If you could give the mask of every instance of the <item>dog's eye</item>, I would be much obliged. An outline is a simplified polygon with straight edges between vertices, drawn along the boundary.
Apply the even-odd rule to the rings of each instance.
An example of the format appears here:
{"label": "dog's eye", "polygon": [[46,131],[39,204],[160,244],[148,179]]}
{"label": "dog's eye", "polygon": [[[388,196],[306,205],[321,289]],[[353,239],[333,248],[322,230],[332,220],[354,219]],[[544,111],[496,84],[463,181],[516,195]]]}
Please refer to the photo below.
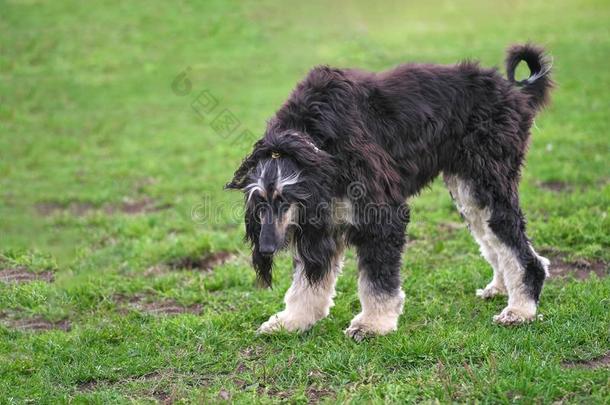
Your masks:
{"label": "dog's eye", "polygon": [[269,209],[269,207],[267,203],[263,201],[256,204],[255,208],[255,212],[259,215],[265,215]]}
{"label": "dog's eye", "polygon": [[287,212],[290,207],[290,204],[285,201],[278,205],[278,210],[281,215],[282,215]]}

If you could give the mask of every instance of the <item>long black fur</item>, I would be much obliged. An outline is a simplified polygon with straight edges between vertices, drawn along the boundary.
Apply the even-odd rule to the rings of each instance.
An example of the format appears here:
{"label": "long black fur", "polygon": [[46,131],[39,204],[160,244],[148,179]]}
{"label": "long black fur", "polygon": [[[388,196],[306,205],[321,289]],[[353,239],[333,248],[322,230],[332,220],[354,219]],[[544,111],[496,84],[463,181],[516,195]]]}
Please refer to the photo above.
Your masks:
{"label": "long black fur", "polygon": [[[399,288],[399,270],[408,216],[405,200],[417,193],[441,172],[470,181],[475,187],[478,204],[491,210],[490,227],[502,241],[515,249],[526,271],[525,282],[533,297],[538,299],[544,278],[542,265],[532,252],[525,231],[525,220],[519,206],[518,185],[534,115],[548,102],[551,86],[550,67],[542,49],[529,44],[510,47],[506,59],[507,81],[496,69],[484,68],[473,62],[464,62],[449,66],[426,64],[405,64],[384,72],[376,73],[353,69],[338,69],[325,66],[315,67],[296,87],[288,99],[269,122],[264,137],[256,143],[252,152],[241,164],[227,188],[243,189],[254,180],[257,167],[270,159],[287,170],[291,167],[300,172],[302,181],[286,191],[289,200],[304,208],[293,241],[305,264],[305,272],[313,284],[329,271],[331,258],[338,241],[337,228],[332,224],[330,211],[319,207],[329,206],[332,199],[349,198],[354,205],[356,220],[345,232],[348,242],[357,247],[362,268],[368,269],[366,276],[382,291],[391,293]],[[270,285],[272,260],[257,253],[259,231],[255,209],[249,204],[246,211],[246,235],[252,244],[254,266],[263,282]],[[530,79],[515,82],[514,73],[519,61],[526,61],[531,71]],[[372,205],[383,205],[389,209],[375,211],[377,217],[371,220],[366,209]],[[359,184],[365,190],[356,197],[350,194],[350,187]],[[272,153],[279,153],[281,157],[272,160]]]}

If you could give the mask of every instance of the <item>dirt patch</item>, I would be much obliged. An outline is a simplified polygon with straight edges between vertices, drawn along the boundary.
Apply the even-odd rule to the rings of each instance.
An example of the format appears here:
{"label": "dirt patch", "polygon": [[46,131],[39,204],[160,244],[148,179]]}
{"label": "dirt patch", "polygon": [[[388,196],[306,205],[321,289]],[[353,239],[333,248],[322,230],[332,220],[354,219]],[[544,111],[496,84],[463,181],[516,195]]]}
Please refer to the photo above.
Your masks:
{"label": "dirt patch", "polygon": [[73,216],[78,216],[78,217],[87,215],[91,211],[95,210],[96,207],[93,204],[84,202],[73,202],[66,204],[55,202],[44,202],[36,204],[36,209],[39,214],[43,216],[50,216],[55,215],[62,212],[66,212]]}
{"label": "dirt patch", "polygon": [[96,380],[92,380],[90,381],[82,382],[77,385],[77,390],[80,392],[90,392],[95,390],[98,385],[98,381]]}
{"label": "dirt patch", "polygon": [[[242,378],[242,375],[250,372],[257,367],[255,361],[263,357],[265,353],[264,348],[257,346],[254,347],[248,347],[239,351],[238,357],[241,359],[231,375],[232,382],[238,389],[243,390],[249,385],[247,381]],[[260,382],[257,391],[260,395],[266,394],[265,385]]]}
{"label": "dirt patch", "polygon": [[95,212],[103,212],[111,215],[116,213],[120,213],[128,215],[135,215],[143,213],[149,213],[171,208],[171,204],[159,204],[149,197],[137,198],[139,199],[125,198],[121,203],[115,204],[110,204],[102,206],[97,206],[91,203],[85,202],[72,202],[68,203],[50,202],[44,202],[36,204],[36,209],[39,214],[43,216],[50,216],[62,213],[66,213],[76,217],[83,217]]}
{"label": "dirt patch", "polygon": [[536,184],[537,187],[550,191],[560,193],[558,192],[563,192],[570,191],[573,189],[572,185],[566,182],[558,180],[552,181],[537,181]]}
{"label": "dirt patch", "polygon": [[18,267],[14,268],[8,268],[0,270],[0,281],[7,283],[22,283],[29,282],[37,280],[45,281],[50,283],[54,280],[54,276],[53,272],[49,271],[37,272],[37,273],[29,271],[23,267]]}
{"label": "dirt patch", "polygon": [[71,322],[65,319],[57,322],[52,322],[41,317],[15,319],[7,318],[2,321],[8,328],[24,331],[40,332],[41,331],[56,330],[71,331]]}
{"label": "dirt patch", "polygon": [[144,273],[145,276],[152,277],[162,275],[174,270],[195,270],[204,273],[212,272],[217,267],[234,259],[238,256],[234,253],[226,251],[220,251],[198,256],[188,256],[180,258],[171,259],[164,263],[156,264],[147,268]]}
{"label": "dirt patch", "polygon": [[[124,379],[119,380],[111,379],[96,379],[84,381],[77,384],[77,390],[81,392],[85,392],[94,391],[97,387],[105,385],[108,386],[120,385],[124,383],[136,381],[145,382],[154,382],[160,380],[162,377],[162,373],[158,371],[152,371],[152,372],[139,376],[134,376],[128,377]],[[169,371],[169,374],[173,375],[173,371]]]}
{"label": "dirt patch", "polygon": [[220,400],[227,401],[229,401],[231,397],[230,393],[227,390],[221,389],[218,396]]}
{"label": "dirt patch", "polygon": [[202,256],[190,256],[172,260],[168,262],[169,267],[173,269],[182,269],[195,270],[210,271],[219,266],[237,257],[234,253],[226,251],[218,251],[220,252],[209,253]]}
{"label": "dirt patch", "polygon": [[610,352],[608,352],[604,355],[593,359],[587,360],[583,360],[567,361],[562,363],[563,366],[569,368],[575,368],[579,367],[584,368],[593,368],[610,367]]}
{"label": "dirt patch", "polygon": [[152,397],[158,402],[164,404],[173,404],[176,399],[176,395],[181,396],[176,392],[175,381],[180,381],[190,387],[199,387],[208,385],[211,378],[197,374],[188,374],[177,373],[171,369],[154,371],[140,376],[129,376],[119,379],[95,379],[81,382],[76,384],[76,390],[79,392],[91,392],[104,387],[124,387],[131,383],[152,383],[152,388],[134,389],[138,397],[150,399]]}
{"label": "dirt patch", "polygon": [[174,403],[174,399],[171,394],[165,391],[155,389],[152,393],[153,397],[162,404],[165,405],[170,405]]}
{"label": "dirt patch", "polygon": [[139,310],[154,315],[171,315],[187,313],[200,314],[202,309],[202,304],[196,304],[188,306],[183,306],[172,300],[163,300],[165,301],[157,302],[143,303],[138,305],[137,308]]}
{"label": "dirt patch", "polygon": [[539,253],[547,257],[552,262],[549,268],[550,278],[564,278],[571,276],[579,280],[586,280],[593,272],[600,278],[608,276],[608,264],[603,261],[580,258],[573,260],[567,260],[566,256],[560,252],[552,250],[544,250]]}
{"label": "dirt patch", "polygon": [[149,197],[145,197],[140,199],[124,199],[122,203],[108,206],[104,210],[106,213],[111,214],[118,212],[129,215],[137,215],[137,214],[154,212],[170,208],[171,204],[159,204]]}
{"label": "dirt patch", "polygon": [[311,386],[306,389],[306,395],[310,404],[319,403],[323,399],[330,397],[334,397],[336,395],[335,392],[327,389],[322,389]]}
{"label": "dirt patch", "polygon": [[272,398],[281,399],[281,400],[285,400],[293,396],[293,392],[289,391],[283,391],[270,387],[266,388],[262,385],[257,388],[257,394],[260,396],[266,395]]}
{"label": "dirt patch", "polygon": [[173,315],[187,313],[200,314],[203,308],[202,304],[195,304],[187,306],[182,305],[171,299],[153,300],[154,296],[149,295],[137,294],[133,296],[127,296],[123,294],[116,294],[112,299],[124,308],[123,312],[128,312],[125,310],[130,309],[153,315]]}
{"label": "dirt patch", "polygon": [[239,352],[240,357],[246,360],[250,361],[259,359],[264,356],[266,352],[265,351],[263,347],[259,346],[255,346],[253,347],[248,347],[244,349]]}
{"label": "dirt patch", "polygon": [[602,261],[591,261],[583,259],[578,259],[572,262],[567,262],[560,259],[553,259],[551,265],[550,272],[552,277],[564,277],[568,274],[572,274],[576,278],[580,280],[585,280],[594,272],[600,278],[608,276],[608,265]]}

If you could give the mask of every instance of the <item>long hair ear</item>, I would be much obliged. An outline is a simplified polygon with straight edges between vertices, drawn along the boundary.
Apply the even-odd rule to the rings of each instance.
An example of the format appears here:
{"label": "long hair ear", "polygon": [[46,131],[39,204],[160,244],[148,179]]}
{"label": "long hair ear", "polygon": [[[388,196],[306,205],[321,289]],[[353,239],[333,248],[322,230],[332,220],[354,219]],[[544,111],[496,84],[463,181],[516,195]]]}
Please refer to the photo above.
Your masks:
{"label": "long hair ear", "polygon": [[302,170],[314,169],[319,177],[329,176],[332,177],[335,173],[335,164],[331,155],[316,146],[311,137],[305,133],[293,130],[289,130],[281,132],[271,133],[265,138],[266,144],[270,149],[293,159]]}
{"label": "long hair ear", "polygon": [[232,180],[224,186],[224,189],[235,189],[240,190],[244,188],[250,172],[254,169],[259,161],[265,153],[264,146],[264,140],[262,139],[254,144],[252,152],[243,160],[241,164],[235,172]]}
{"label": "long hair ear", "polygon": [[264,256],[260,254],[258,250],[258,246],[253,246],[252,257],[252,263],[257,275],[257,285],[261,287],[272,288],[272,271],[273,261],[272,257],[268,256]]}
{"label": "long hair ear", "polygon": [[245,211],[245,238],[250,244],[252,251],[252,264],[255,270],[257,277],[257,285],[265,287],[271,287],[272,283],[272,274],[273,258],[271,257],[261,255],[259,251],[259,238],[261,227],[260,222],[257,217],[255,207],[250,204],[248,204]]}

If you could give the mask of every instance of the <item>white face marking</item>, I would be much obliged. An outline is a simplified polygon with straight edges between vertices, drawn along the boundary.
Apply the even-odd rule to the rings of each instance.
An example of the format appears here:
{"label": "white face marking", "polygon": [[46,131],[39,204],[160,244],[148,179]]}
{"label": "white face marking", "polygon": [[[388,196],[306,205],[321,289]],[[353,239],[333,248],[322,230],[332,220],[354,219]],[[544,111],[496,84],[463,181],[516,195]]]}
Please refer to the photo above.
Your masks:
{"label": "white face marking", "polygon": [[[264,178],[269,162],[267,161],[260,171],[260,173],[257,178],[256,182],[250,184],[245,187],[245,191],[248,195],[247,202],[251,200],[253,194],[257,192],[264,198],[266,198],[266,194],[264,184]],[[300,172],[294,173],[283,178],[280,165],[278,165],[277,170],[274,195],[281,193],[284,187],[296,184],[299,180],[300,176]]]}
{"label": "white face marking", "polygon": [[287,186],[296,184],[299,180],[300,172],[294,173],[286,177],[282,177],[281,169],[278,164],[276,183],[275,187],[277,193],[281,193],[284,187]]}
{"label": "white face marking", "polygon": [[263,180],[267,168],[268,162],[262,168],[256,182],[250,184],[245,187],[245,191],[248,195],[247,202],[249,203],[254,192],[258,192],[261,196],[261,197],[265,198],[266,196]]}
{"label": "white face marking", "polygon": [[284,235],[289,225],[294,225],[298,224],[297,220],[296,209],[295,205],[291,204],[284,214],[278,220],[276,226],[276,230],[279,235]]}
{"label": "white face marking", "polygon": [[[292,204],[278,216],[275,212],[272,216],[276,234],[281,238],[285,238],[287,229],[291,225],[296,225],[298,228],[298,209],[296,204]],[[247,194],[247,203],[251,203],[250,202],[254,193],[258,193],[263,199],[267,199],[267,193],[265,187],[264,178],[267,172],[270,161],[267,161],[257,168],[259,173],[254,182],[244,187]],[[274,200],[280,194],[285,186],[296,184],[299,180],[299,176],[300,172],[283,177],[280,164],[276,168],[275,186],[273,192]],[[263,224],[263,212],[259,212],[259,219]]]}

